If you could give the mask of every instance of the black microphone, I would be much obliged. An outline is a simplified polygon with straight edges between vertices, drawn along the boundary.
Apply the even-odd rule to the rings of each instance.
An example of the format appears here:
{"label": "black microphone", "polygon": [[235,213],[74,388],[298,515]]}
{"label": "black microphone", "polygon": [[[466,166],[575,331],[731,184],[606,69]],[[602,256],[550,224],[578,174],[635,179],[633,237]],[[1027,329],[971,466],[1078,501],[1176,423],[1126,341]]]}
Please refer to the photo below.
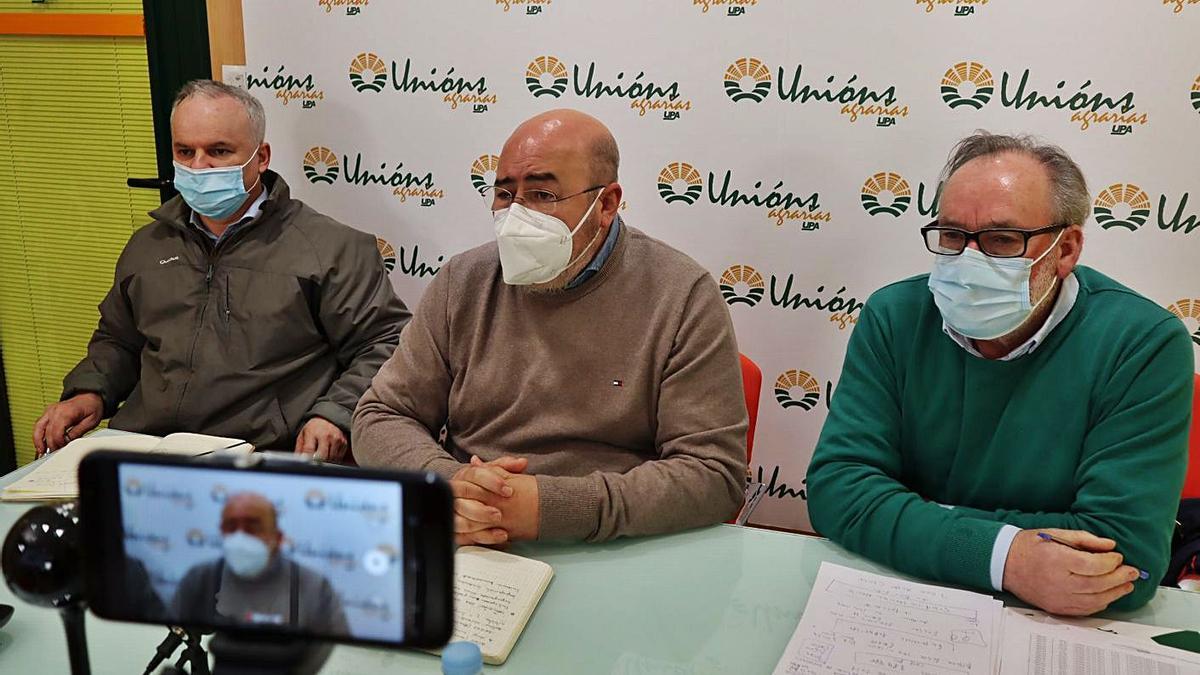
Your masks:
{"label": "black microphone", "polygon": [[160,644],[157,648],[155,656],[150,661],[143,674],[144,675],[150,675],[164,660],[169,659],[183,641],[186,636],[185,631],[181,628],[174,626],[170,626],[168,635]]}

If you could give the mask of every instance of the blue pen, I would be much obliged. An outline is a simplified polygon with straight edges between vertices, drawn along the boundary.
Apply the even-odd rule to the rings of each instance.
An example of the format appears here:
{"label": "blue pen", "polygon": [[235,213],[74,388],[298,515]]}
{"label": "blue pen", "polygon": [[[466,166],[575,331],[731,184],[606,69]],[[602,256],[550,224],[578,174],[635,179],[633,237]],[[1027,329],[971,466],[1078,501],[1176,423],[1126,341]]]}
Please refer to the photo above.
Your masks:
{"label": "blue pen", "polygon": [[[1087,552],[1088,551],[1079,547],[1074,544],[1044,532],[1039,532],[1038,535],[1042,540],[1057,543],[1072,548],[1072,549]],[[1149,573],[1144,570],[1138,569],[1140,580],[1147,580],[1149,577]]]}

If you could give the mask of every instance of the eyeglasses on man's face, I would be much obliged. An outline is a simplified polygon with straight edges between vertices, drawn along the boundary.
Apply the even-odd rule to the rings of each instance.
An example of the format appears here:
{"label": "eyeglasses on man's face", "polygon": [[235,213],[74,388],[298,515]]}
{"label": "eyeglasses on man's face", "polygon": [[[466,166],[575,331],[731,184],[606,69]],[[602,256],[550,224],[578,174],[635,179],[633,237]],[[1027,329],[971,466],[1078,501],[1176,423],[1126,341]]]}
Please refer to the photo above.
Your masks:
{"label": "eyeglasses on man's face", "polygon": [[579,192],[561,197],[551,191],[539,189],[529,189],[517,194],[505,188],[494,186],[487,186],[479,191],[486,201],[490,203],[490,207],[493,212],[508,208],[515,202],[519,203],[528,208],[547,215],[553,215],[560,203],[581,195],[603,188],[605,185],[595,185]]}
{"label": "eyeglasses on man's face", "polygon": [[927,250],[938,255],[953,256],[960,255],[971,241],[975,241],[980,251],[988,256],[998,258],[1013,258],[1025,256],[1030,238],[1068,227],[1068,224],[1057,224],[1032,230],[1026,230],[1014,228],[992,228],[975,231],[970,231],[959,228],[938,225],[937,220],[920,229]]}

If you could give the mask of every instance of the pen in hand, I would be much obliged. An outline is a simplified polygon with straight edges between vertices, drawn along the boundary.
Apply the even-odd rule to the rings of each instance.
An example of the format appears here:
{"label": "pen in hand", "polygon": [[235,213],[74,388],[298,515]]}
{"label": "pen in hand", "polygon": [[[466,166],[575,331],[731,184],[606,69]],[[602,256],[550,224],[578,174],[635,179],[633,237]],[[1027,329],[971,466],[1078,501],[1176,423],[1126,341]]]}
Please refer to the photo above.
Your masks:
{"label": "pen in hand", "polygon": [[[1079,547],[1072,543],[1045,532],[1039,532],[1038,536],[1044,541],[1057,543],[1079,551],[1090,552]],[[1149,573],[1144,570],[1138,569],[1140,580],[1147,580],[1149,577]]]}

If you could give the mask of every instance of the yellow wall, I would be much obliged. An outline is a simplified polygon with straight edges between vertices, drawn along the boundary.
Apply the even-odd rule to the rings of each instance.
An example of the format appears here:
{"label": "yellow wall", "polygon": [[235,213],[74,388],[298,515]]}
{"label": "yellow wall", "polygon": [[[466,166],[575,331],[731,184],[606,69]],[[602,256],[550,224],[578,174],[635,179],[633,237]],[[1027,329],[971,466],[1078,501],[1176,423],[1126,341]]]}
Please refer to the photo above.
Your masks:
{"label": "yellow wall", "polygon": [[[0,35],[0,330],[19,464],[32,460],[31,427],[44,408],[58,399],[62,378],[85,353],[85,347],[98,318],[96,307],[111,284],[116,259],[133,230],[149,221],[145,213],[158,205],[156,191],[128,189],[125,177],[156,175],[145,41],[137,38],[66,37],[21,37]],[[46,5],[55,12],[140,13],[140,1],[109,2],[57,0]],[[0,0],[0,12],[36,10],[28,1]]]}

